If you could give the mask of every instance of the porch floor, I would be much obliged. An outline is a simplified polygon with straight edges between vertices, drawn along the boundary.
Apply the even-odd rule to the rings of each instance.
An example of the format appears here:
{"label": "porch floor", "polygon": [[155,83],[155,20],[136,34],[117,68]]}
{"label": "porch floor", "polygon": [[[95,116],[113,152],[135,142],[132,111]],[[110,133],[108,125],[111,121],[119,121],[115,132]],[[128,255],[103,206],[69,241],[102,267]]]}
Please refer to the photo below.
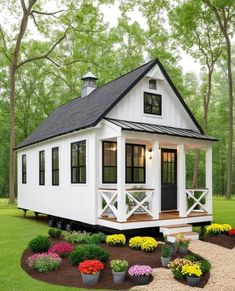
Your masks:
{"label": "porch floor", "polygon": [[[123,223],[135,222],[146,221],[154,221],[172,219],[180,219],[183,217],[179,217],[179,212],[177,211],[170,211],[168,212],[161,212],[159,216],[159,219],[153,219],[150,215],[146,214],[134,214],[129,217],[126,222],[120,222]],[[193,211],[186,217],[194,217],[207,216],[208,214],[207,212],[203,212]],[[105,220],[110,221],[117,222],[117,218],[101,217],[99,218]]]}

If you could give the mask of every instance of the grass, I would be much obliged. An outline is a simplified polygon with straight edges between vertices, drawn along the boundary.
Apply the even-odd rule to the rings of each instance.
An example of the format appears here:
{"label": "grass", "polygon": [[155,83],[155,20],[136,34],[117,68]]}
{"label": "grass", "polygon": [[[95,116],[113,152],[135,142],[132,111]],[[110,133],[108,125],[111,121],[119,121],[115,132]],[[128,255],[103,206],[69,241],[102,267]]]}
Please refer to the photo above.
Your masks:
{"label": "grass", "polygon": [[[35,280],[26,274],[20,267],[20,260],[22,252],[26,248],[29,241],[38,234],[47,235],[48,227],[46,221],[46,217],[40,216],[40,220],[36,220],[33,213],[28,212],[26,220],[23,217],[23,212],[14,207],[7,205],[7,199],[0,199],[0,260],[1,264],[0,269],[0,289],[6,291],[16,291],[20,290],[27,291],[40,291],[42,290],[47,291],[56,290],[60,291],[73,290],[78,290],[78,288],[64,287],[57,286]],[[223,198],[214,197],[213,201],[214,213],[214,222],[221,223],[229,223],[235,228],[235,198],[229,201]]]}
{"label": "grass", "polygon": [[234,197],[230,200],[228,200],[222,197],[213,197],[213,218],[214,222],[219,223],[228,223],[232,225],[235,229],[235,197],[233,196]]}

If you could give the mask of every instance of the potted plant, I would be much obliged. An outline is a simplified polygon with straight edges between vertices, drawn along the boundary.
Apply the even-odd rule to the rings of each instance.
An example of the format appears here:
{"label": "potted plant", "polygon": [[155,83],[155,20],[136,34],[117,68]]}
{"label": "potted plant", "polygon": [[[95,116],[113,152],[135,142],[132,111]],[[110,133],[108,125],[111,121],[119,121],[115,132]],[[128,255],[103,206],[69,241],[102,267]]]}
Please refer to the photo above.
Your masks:
{"label": "potted plant", "polygon": [[174,256],[175,255],[177,250],[177,246],[176,242],[172,243],[168,241],[167,242],[167,238],[165,238],[165,244],[167,244],[170,250],[171,257],[172,256]]}
{"label": "potted plant", "polygon": [[96,284],[98,281],[100,273],[100,270],[104,269],[104,265],[101,261],[97,260],[85,260],[79,264],[78,269],[80,271],[82,278],[84,284]]}
{"label": "potted plant", "polygon": [[188,247],[190,243],[190,239],[185,238],[183,234],[181,233],[177,235],[176,238],[176,243],[178,247],[179,253],[182,254],[186,254],[188,251]]}
{"label": "potted plant", "polygon": [[162,245],[161,250],[161,262],[163,267],[167,267],[168,264],[171,258],[170,248],[167,244],[163,244],[165,245]]}
{"label": "potted plant", "polygon": [[202,276],[202,272],[200,266],[196,263],[192,263],[190,264],[186,264],[182,266],[182,274],[186,276],[188,285],[194,287],[199,285],[201,276]]}
{"label": "potted plant", "polygon": [[125,279],[126,273],[128,266],[128,262],[125,260],[112,260],[110,263],[113,275],[114,281],[114,282],[119,284],[123,283]]}
{"label": "potted plant", "polygon": [[146,265],[135,265],[131,267],[130,267],[128,271],[128,273],[131,277],[134,282],[138,285],[147,285],[150,281],[152,273],[152,269],[150,266]]}

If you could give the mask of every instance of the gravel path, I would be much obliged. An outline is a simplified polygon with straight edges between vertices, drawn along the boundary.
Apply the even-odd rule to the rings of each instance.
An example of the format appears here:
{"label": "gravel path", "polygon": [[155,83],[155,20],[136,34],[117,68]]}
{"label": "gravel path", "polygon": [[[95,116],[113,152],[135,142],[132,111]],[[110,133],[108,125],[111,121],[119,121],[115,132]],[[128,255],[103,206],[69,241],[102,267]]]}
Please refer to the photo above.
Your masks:
{"label": "gravel path", "polygon": [[[209,280],[203,290],[213,291],[235,291],[235,248],[231,250],[212,244],[204,242],[197,240],[199,241],[192,241],[190,245],[190,250],[203,257],[207,259],[211,262],[212,266]],[[178,282],[173,278],[170,270],[161,268],[159,269],[154,269],[153,273],[154,279],[149,285],[132,288],[132,290],[165,291],[175,291],[202,290],[201,288],[195,288],[189,287]]]}

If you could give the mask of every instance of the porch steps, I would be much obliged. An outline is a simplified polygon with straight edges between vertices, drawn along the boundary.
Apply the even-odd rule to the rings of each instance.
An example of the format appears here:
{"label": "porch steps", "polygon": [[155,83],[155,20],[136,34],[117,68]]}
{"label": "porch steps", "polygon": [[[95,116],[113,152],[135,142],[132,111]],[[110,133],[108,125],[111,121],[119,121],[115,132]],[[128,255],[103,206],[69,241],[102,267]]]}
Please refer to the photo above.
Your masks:
{"label": "porch steps", "polygon": [[199,239],[199,235],[197,232],[193,232],[192,229],[192,225],[188,224],[180,224],[178,225],[171,225],[160,227],[160,232],[162,232],[164,236],[168,237],[167,238],[167,241],[171,242],[175,242],[177,234],[182,233],[184,234],[185,238],[187,238],[193,240],[197,240]]}

